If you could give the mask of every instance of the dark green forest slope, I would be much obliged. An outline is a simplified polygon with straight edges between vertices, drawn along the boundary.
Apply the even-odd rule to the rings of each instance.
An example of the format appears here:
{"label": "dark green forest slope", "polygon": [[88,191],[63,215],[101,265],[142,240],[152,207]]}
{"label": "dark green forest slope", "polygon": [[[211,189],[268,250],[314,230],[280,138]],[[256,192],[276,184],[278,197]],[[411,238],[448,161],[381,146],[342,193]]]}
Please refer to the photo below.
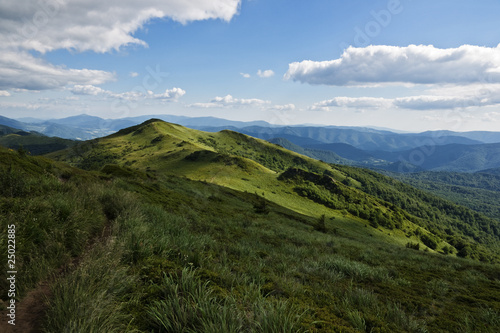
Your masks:
{"label": "dark green forest slope", "polygon": [[500,221],[500,175],[497,175],[484,172],[471,174],[467,173],[443,172],[422,172],[418,173],[403,174],[389,173],[390,177],[398,179],[418,188],[448,199],[495,219]]}
{"label": "dark green forest slope", "polygon": [[39,133],[30,131],[30,132],[17,129],[6,126],[0,125],[0,146],[1,146],[17,150],[21,148],[33,155],[41,155],[71,147],[76,141],[54,137],[49,137]]}

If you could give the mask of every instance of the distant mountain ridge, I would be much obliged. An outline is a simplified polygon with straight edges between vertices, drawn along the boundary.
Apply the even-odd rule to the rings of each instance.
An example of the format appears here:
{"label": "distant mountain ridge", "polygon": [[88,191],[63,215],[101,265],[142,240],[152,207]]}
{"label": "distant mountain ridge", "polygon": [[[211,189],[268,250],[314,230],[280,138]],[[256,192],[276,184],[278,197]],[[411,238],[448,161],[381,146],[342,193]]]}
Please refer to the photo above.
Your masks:
{"label": "distant mountain ridge", "polygon": [[21,147],[26,150],[32,155],[40,155],[67,148],[72,146],[75,142],[71,140],[58,138],[59,137],[49,137],[33,131],[29,132],[3,125],[0,125],[0,146],[5,146],[3,147],[19,150]]}
{"label": "distant mountain ridge", "polygon": [[257,138],[272,141],[278,139],[287,140],[277,144],[288,146],[290,150],[331,163],[361,166],[371,168],[378,168],[398,172],[413,172],[424,170],[439,170],[469,172],[475,172],[486,169],[494,169],[500,167],[500,160],[497,156],[499,147],[482,145],[500,143],[500,132],[491,132],[477,131],[471,132],[431,131],[419,133],[397,133],[386,130],[362,127],[334,126],[314,126],[308,125],[284,126],[272,125],[264,121],[242,122],[210,117],[191,117],[171,115],[141,116],[118,119],[103,119],[99,117],[87,115],[79,115],[60,119],[40,120],[27,117],[31,124],[0,116],[0,124],[29,132],[35,131],[50,137],[57,137],[76,140],[88,140],[112,134],[123,128],[130,127],[141,123],[148,119],[154,118],[199,130],[210,132],[218,132],[224,130],[231,130]]}

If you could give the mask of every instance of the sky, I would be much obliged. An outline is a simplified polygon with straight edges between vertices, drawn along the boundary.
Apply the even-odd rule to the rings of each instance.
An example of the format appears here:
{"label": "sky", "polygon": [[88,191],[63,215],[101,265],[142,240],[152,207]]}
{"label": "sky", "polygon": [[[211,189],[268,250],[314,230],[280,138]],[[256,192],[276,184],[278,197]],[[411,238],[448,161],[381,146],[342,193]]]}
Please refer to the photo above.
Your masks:
{"label": "sky", "polygon": [[0,0],[0,115],[17,119],[27,117],[47,119],[86,114],[107,118],[168,114],[195,117],[209,116],[242,121],[263,120],[280,125],[304,124],[381,127],[413,132],[443,129],[458,131],[484,130],[500,131],[500,28],[498,24],[500,2],[491,0],[308,0],[106,0]]}

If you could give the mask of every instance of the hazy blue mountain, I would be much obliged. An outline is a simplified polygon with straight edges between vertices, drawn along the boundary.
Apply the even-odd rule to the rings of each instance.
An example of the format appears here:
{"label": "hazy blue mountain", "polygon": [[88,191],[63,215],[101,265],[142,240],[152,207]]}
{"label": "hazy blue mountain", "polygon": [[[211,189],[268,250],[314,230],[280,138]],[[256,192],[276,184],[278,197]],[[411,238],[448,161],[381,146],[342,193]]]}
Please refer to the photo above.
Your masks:
{"label": "hazy blue mountain", "polygon": [[419,135],[432,137],[453,136],[457,136],[467,138],[473,140],[479,141],[485,143],[500,143],[500,132],[479,131],[463,132],[455,132],[443,130],[441,131],[429,131],[417,134]]}
{"label": "hazy blue mountain", "polygon": [[[477,144],[481,142],[457,136],[442,137],[437,140],[436,138],[413,134],[400,134],[384,131],[380,131],[372,129],[366,131],[333,127],[307,127],[303,126],[285,127],[268,127],[253,126],[241,128],[237,131],[248,135],[267,140],[278,137],[285,138],[296,144],[304,147],[314,144],[327,143],[345,143],[362,150],[375,151],[379,150],[388,151],[402,151],[422,146],[428,144],[442,145],[455,143],[462,144]],[[211,131],[217,131],[225,128],[220,127],[218,128],[212,128]],[[312,144],[311,140],[317,141]]]}
{"label": "hazy blue mountain", "polygon": [[426,170],[442,171],[473,172],[500,167],[500,143],[494,144],[468,145],[451,144],[451,145],[428,147],[421,147],[416,149],[400,152],[397,159],[401,161],[407,161]]}
{"label": "hazy blue mountain", "polygon": [[16,120],[1,116],[0,117],[0,125],[2,125],[17,129],[24,129],[25,124]]}
{"label": "hazy blue mountain", "polygon": [[49,137],[36,132],[29,132],[2,125],[0,125],[0,146],[17,150],[22,147],[32,155],[40,155],[63,149],[70,147],[75,143],[75,141],[53,137]]}
{"label": "hazy blue mountain", "polygon": [[498,176],[500,176],[500,168],[492,168],[494,169],[489,169],[485,170],[477,171],[477,173],[481,173],[493,175]]}
{"label": "hazy blue mountain", "polygon": [[307,145],[304,147],[317,150],[323,150],[333,152],[338,155],[344,158],[351,160],[360,162],[369,160],[375,157],[368,152],[357,148],[351,145],[343,143],[331,143],[329,144],[319,144]]}
{"label": "hazy blue mountain", "polygon": [[79,128],[91,130],[118,131],[123,128],[129,127],[137,124],[135,121],[127,119],[104,119],[99,117],[86,115],[85,114],[59,119],[52,119],[47,121],[47,123],[52,123]]}
{"label": "hazy blue mountain", "polygon": [[327,163],[333,163],[338,164],[351,165],[355,164],[354,161],[350,161],[332,152],[323,150],[317,150],[308,148],[304,148],[300,146],[295,144],[284,138],[275,138],[268,141],[284,148],[295,152],[318,160],[321,160]]}
{"label": "hazy blue mountain", "polygon": [[196,129],[200,129],[210,127],[219,127],[223,126],[223,129],[238,128],[246,127],[251,126],[259,126],[268,127],[272,125],[264,121],[257,121],[247,122],[227,120],[225,119],[213,117],[191,117],[171,115],[146,115],[148,116],[130,117],[125,119],[135,122],[135,124],[139,124],[143,122],[152,118],[159,119],[170,122]]}
{"label": "hazy blue mountain", "polygon": [[0,125],[0,137],[3,136],[11,134],[16,134],[21,136],[30,134],[30,132],[28,132],[18,129],[3,125]]}
{"label": "hazy blue mountain", "polygon": [[15,120],[16,120],[23,123],[42,123],[48,120],[46,119],[42,119],[31,117],[23,117],[21,118],[15,118]]}

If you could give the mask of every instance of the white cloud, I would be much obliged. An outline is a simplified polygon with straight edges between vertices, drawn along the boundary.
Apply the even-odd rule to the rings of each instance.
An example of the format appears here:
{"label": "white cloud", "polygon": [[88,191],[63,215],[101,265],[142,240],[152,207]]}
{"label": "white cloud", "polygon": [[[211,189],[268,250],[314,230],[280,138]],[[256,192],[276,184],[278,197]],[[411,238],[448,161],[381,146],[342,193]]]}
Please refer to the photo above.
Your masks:
{"label": "white cloud", "polygon": [[7,91],[1,90],[0,90],[0,97],[7,97],[12,95]]}
{"label": "white cloud", "polygon": [[241,99],[235,98],[230,95],[227,95],[223,97],[216,97],[210,102],[220,104],[226,106],[248,105],[262,105],[270,103],[271,102],[259,99]]}
{"label": "white cloud", "polygon": [[270,70],[265,70],[263,71],[259,69],[257,72],[257,75],[262,78],[267,78],[271,77],[275,75],[274,71],[269,69]]}
{"label": "white cloud", "polygon": [[129,75],[130,77],[134,78],[139,76],[139,73],[135,72],[130,72]]}
{"label": "white cloud", "polygon": [[500,84],[472,84],[461,86],[442,86],[430,89],[427,94],[418,96],[403,97],[394,99],[393,102],[395,107],[417,110],[437,110],[466,108],[475,107],[494,106],[500,104]]}
{"label": "white cloud", "polygon": [[287,104],[283,105],[274,105],[268,109],[278,111],[291,111],[296,109],[296,106],[293,104]]}
{"label": "white cloud", "polygon": [[332,107],[357,108],[376,108],[389,107],[393,104],[393,100],[383,98],[363,97],[355,97],[357,98],[349,97],[336,97],[329,100],[322,101],[314,104],[310,109],[313,110],[322,110],[326,111],[331,110]]}
{"label": "white cloud", "polygon": [[[442,91],[444,94],[440,95],[432,94],[394,98],[353,97],[338,97],[313,104],[309,109],[313,110],[331,111],[334,108],[352,108],[356,109],[379,108],[393,108],[424,111],[429,110],[444,110],[465,109],[473,107],[480,107],[500,105],[500,87],[497,85],[489,85],[477,90],[471,89],[467,93],[459,94],[450,94],[454,89],[448,88]],[[441,92],[440,88],[430,91],[433,93]]]}
{"label": "white cloud", "polygon": [[499,121],[500,119],[500,113],[498,112],[492,112],[484,114],[481,120],[485,122],[490,122],[495,123]]}
{"label": "white cloud", "polygon": [[143,92],[138,90],[119,93],[115,93],[92,85],[76,85],[69,89],[67,89],[76,95],[102,96],[130,101],[136,101],[148,99],[172,100],[176,100],[184,95],[185,95],[186,91],[180,88],[175,87],[171,89],[167,89],[164,93],[155,94],[151,91]]}
{"label": "white cloud", "polygon": [[150,97],[157,99],[171,99],[176,100],[184,95],[185,95],[186,91],[180,88],[174,87],[175,88],[165,90],[165,92],[161,94],[154,94]]}
{"label": "white cloud", "polygon": [[235,98],[229,94],[223,97],[218,96],[207,103],[194,103],[188,106],[202,108],[225,108],[245,106],[252,106],[263,107],[271,102],[259,99],[241,99]]}
{"label": "white cloud", "polygon": [[14,102],[11,102],[7,103],[0,103],[0,108],[3,109],[18,109],[33,110],[37,110],[42,109],[46,107],[46,105],[44,105],[36,103],[30,103]]}
{"label": "white cloud", "polygon": [[400,108],[406,109],[417,110],[429,110],[452,109],[463,107],[463,108],[471,106],[478,106],[482,103],[471,98],[462,97],[446,96],[433,96],[423,95],[421,96],[417,96],[398,98],[393,100],[393,106]]}
{"label": "white cloud", "polygon": [[[98,85],[114,79],[115,75],[105,71],[86,69],[71,69],[53,65],[31,55],[30,50],[44,53],[59,49],[82,52],[91,51],[102,53],[117,50],[124,46],[131,45],[147,46],[145,42],[134,37],[135,32],[153,19],[162,18],[169,18],[184,24],[191,21],[211,19],[220,19],[228,21],[239,12],[240,0],[145,0],[141,1],[131,0],[62,0],[20,1],[0,0],[0,89],[18,89],[37,90],[55,89],[71,85]],[[132,78],[138,73],[131,73]]]}
{"label": "white cloud", "polygon": [[240,73],[241,76],[245,78],[249,78],[252,76],[250,74],[246,73]]}
{"label": "white cloud", "polygon": [[81,51],[91,50],[97,52],[107,52],[130,44],[146,45],[145,42],[133,37],[134,33],[154,18],[169,18],[184,24],[191,21],[211,19],[220,19],[228,21],[239,12],[240,0],[144,0],[140,1],[132,0],[65,0],[23,1],[13,2],[9,0],[1,0],[0,5],[0,45],[29,50],[35,50],[42,53],[57,49],[67,49]]}
{"label": "white cloud", "polygon": [[291,63],[284,78],[304,83],[340,86],[351,86],[398,83],[425,84],[468,84],[481,82],[500,83],[500,45],[494,48],[468,45],[464,45],[457,48],[440,49],[430,45],[411,45],[407,47],[401,47],[380,45],[361,48],[350,47],[344,51],[341,58],[328,61],[313,61],[309,60]]}
{"label": "white cloud", "polygon": [[26,52],[11,52],[4,50],[0,50],[0,89],[8,89],[15,88],[31,90],[38,90],[55,89],[74,84],[93,85],[97,85],[115,79],[115,74],[99,70],[79,69],[70,69],[60,66],[56,66],[34,57]]}
{"label": "white cloud", "polygon": [[107,91],[95,86],[91,85],[74,85],[70,90],[73,94],[78,95],[90,95],[94,96],[104,94],[111,94],[111,92]]}

